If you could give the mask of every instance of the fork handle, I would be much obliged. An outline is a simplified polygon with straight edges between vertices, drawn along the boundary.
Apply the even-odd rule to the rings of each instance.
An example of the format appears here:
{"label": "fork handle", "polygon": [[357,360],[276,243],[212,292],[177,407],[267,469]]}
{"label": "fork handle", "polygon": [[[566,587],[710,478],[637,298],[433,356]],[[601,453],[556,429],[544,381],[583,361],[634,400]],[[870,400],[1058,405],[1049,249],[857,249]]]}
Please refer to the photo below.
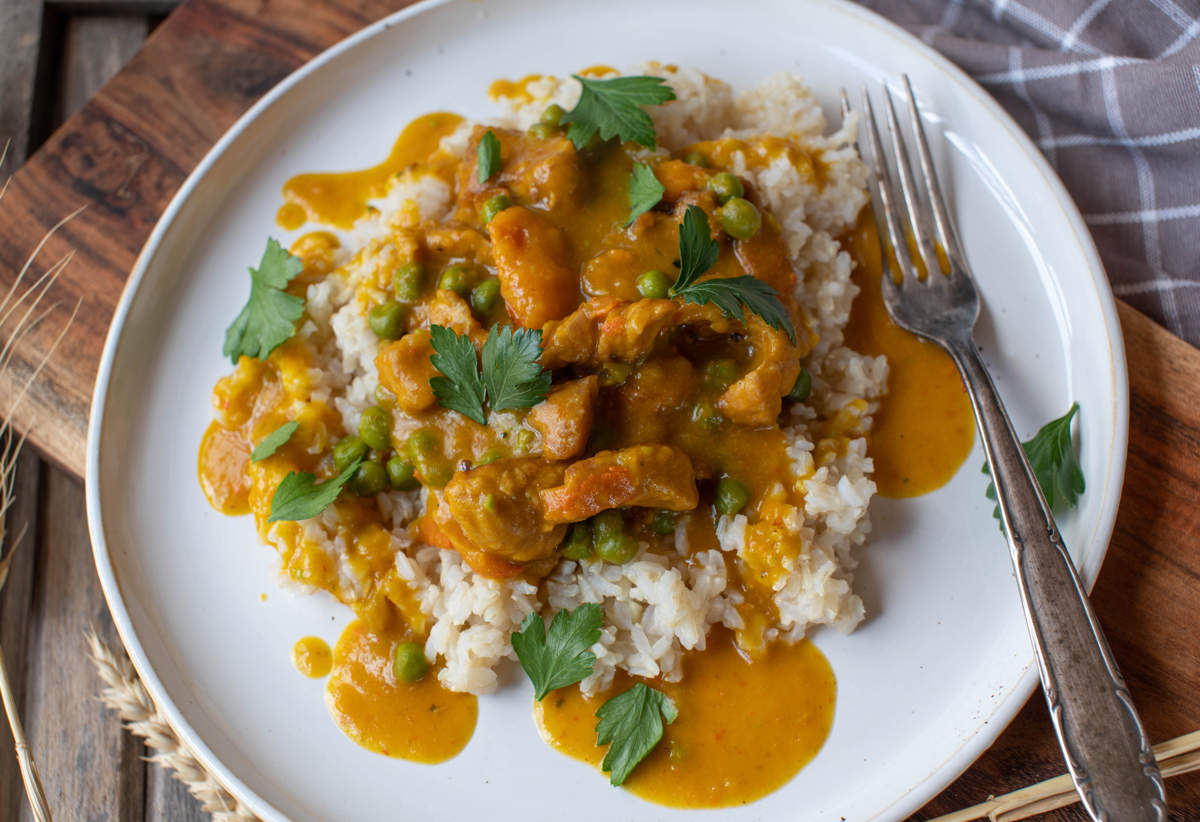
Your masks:
{"label": "fork handle", "polygon": [[1114,822],[1161,822],[1166,819],[1165,786],[1143,726],[1042,493],[989,374],[969,335],[946,346],[962,375],[976,415],[984,449],[991,468],[1023,606],[1052,722],[1082,804],[1093,819]]}

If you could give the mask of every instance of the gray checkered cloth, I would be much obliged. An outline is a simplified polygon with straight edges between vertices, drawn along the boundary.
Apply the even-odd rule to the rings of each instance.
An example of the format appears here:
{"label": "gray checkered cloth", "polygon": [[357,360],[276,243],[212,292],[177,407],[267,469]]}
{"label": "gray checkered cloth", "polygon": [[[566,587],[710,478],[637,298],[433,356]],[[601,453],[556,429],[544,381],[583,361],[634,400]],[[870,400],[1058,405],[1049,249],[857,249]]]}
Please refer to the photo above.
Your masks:
{"label": "gray checkered cloth", "polygon": [[1071,192],[1091,231],[1116,294],[1191,343],[1200,347],[1200,0],[949,0],[861,0],[862,4],[908,29],[961,67],[994,96],[1036,142]]}

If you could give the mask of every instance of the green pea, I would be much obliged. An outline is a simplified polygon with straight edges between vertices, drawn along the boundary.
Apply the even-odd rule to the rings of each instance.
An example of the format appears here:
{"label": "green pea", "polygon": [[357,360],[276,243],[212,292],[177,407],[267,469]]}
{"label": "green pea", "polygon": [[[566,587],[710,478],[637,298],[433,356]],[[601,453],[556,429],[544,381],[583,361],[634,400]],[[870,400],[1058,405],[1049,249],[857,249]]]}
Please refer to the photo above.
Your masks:
{"label": "green pea", "polygon": [[742,197],[744,193],[744,188],[738,177],[728,172],[721,172],[712,176],[706,183],[706,187],[716,195],[719,202],[723,204],[728,202],[731,198]]}
{"label": "green pea", "polygon": [[750,490],[746,485],[735,479],[728,477],[724,477],[718,481],[715,494],[715,507],[720,514],[730,516],[737,514],[747,503],[750,497]]}
{"label": "green pea", "polygon": [[564,108],[557,104],[550,104],[543,112],[539,120],[540,123],[556,127],[560,125],[562,118],[566,112]]}
{"label": "green pea", "polygon": [[636,282],[637,289],[642,296],[646,298],[664,299],[668,296],[671,283],[663,272],[656,270],[649,270],[640,275]]}
{"label": "green pea", "polygon": [[536,122],[529,127],[527,134],[531,137],[541,140],[547,139],[558,133],[558,128],[549,124],[540,122]]}
{"label": "green pea", "polygon": [[756,235],[761,227],[761,216],[756,207],[748,201],[740,197],[732,197],[717,212],[718,219],[725,232],[737,240],[746,240]]}
{"label": "green pea", "polygon": [[663,536],[673,534],[676,526],[676,515],[669,511],[661,510],[656,512],[650,522],[650,530],[654,533]]}
{"label": "green pea", "polygon": [[600,367],[599,378],[600,385],[610,387],[621,384],[629,377],[632,372],[632,366],[628,363],[617,361],[607,361]]}
{"label": "green pea", "polygon": [[395,454],[386,463],[386,467],[389,483],[393,489],[403,491],[415,490],[420,486],[415,476],[415,468],[412,462],[399,454]]}
{"label": "green pea", "polygon": [[449,466],[441,462],[429,461],[420,465],[421,479],[424,485],[431,488],[438,489],[445,487],[453,476],[453,471]]}
{"label": "green pea", "polygon": [[513,205],[511,200],[506,194],[498,194],[486,200],[481,208],[480,217],[482,223],[486,226],[497,214]]}
{"label": "green pea", "polygon": [[420,262],[410,261],[398,266],[393,275],[393,287],[395,298],[400,301],[411,302],[416,301],[420,297],[424,287],[426,273],[425,268]]}
{"label": "green pea", "polygon": [[397,645],[394,655],[393,668],[396,678],[402,682],[413,683],[423,679],[428,672],[429,666],[421,645],[414,642],[405,642]]}
{"label": "green pea", "polygon": [[719,412],[710,398],[702,397],[693,408],[691,420],[705,430],[715,430],[724,422],[724,418]]}
{"label": "green pea", "polygon": [[422,428],[411,433],[406,444],[406,449],[410,458],[414,464],[420,463],[423,459],[428,457],[436,451],[438,445],[434,433],[428,429]]}
{"label": "green pea", "polygon": [[362,412],[358,426],[359,436],[368,447],[377,451],[383,451],[390,447],[390,435],[392,424],[391,413],[377,405],[367,408]]}
{"label": "green pea", "polygon": [[593,555],[594,551],[592,527],[586,522],[572,524],[560,547],[560,551],[564,557],[574,560],[580,560],[585,559]]}
{"label": "green pea", "polygon": [[705,365],[703,372],[703,379],[705,386],[714,391],[722,391],[735,381],[738,375],[738,369],[737,362],[730,358],[719,358],[708,361]]}
{"label": "green pea", "polygon": [[388,487],[388,477],[385,469],[380,463],[373,461],[363,461],[349,483],[353,490],[360,496],[373,496],[382,492]]}
{"label": "green pea", "polygon": [[636,538],[626,531],[622,514],[617,510],[609,510],[596,515],[593,519],[594,546],[596,555],[604,561],[615,564],[623,564],[631,560],[637,554],[638,546]]}
{"label": "green pea", "polygon": [[471,271],[464,265],[452,265],[445,268],[439,277],[438,288],[452,291],[464,297],[469,294],[472,284],[473,276]]}
{"label": "green pea", "polygon": [[403,334],[405,320],[407,312],[405,306],[395,300],[391,300],[371,308],[368,314],[368,323],[371,330],[378,338],[386,340],[396,340]]}
{"label": "green pea", "polygon": [[496,513],[497,509],[497,501],[494,494],[489,493],[485,495],[482,501],[482,508],[489,513]]}
{"label": "green pea", "polygon": [[396,399],[394,394],[382,384],[378,384],[375,389],[374,394],[377,404],[382,405],[390,405],[394,403]]}
{"label": "green pea", "polygon": [[369,449],[368,445],[358,436],[350,435],[338,441],[334,447],[332,452],[335,468],[339,473],[345,470],[356,461],[365,457]]}
{"label": "green pea", "polygon": [[470,302],[473,309],[482,316],[486,317],[494,311],[500,298],[500,284],[497,278],[490,278],[481,282],[470,291]]}
{"label": "green pea", "polygon": [[699,167],[706,168],[710,165],[706,156],[701,153],[696,151],[692,151],[687,153],[684,158],[685,163]]}
{"label": "green pea", "polygon": [[812,377],[807,368],[802,368],[791,390],[788,395],[789,399],[796,402],[803,402],[811,395],[812,387]]}

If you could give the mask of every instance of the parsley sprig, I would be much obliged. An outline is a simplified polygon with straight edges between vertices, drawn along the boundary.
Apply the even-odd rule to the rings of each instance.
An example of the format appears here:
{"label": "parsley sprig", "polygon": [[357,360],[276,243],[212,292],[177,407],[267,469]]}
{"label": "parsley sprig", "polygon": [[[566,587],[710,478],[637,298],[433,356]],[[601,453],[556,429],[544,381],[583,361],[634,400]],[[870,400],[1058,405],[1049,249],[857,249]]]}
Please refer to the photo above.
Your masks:
{"label": "parsley sprig", "polygon": [[363,461],[361,457],[336,476],[318,483],[312,473],[291,471],[284,478],[273,495],[268,522],[305,520],[316,516],[336,500],[344,486],[357,471]]}
{"label": "parsley sprig", "polygon": [[251,453],[251,460],[256,463],[271,456],[283,445],[288,442],[298,428],[299,422],[292,420],[281,425],[261,440]]}
{"label": "parsley sprig", "polygon": [[286,286],[304,269],[302,261],[288,253],[276,239],[270,238],[257,268],[250,268],[251,290],[247,303],[226,331],[223,352],[236,365],[241,355],[263,359],[295,333],[295,323],[304,312],[304,299],[285,293]]}
{"label": "parsley sprig", "polygon": [[628,690],[611,698],[595,712],[600,720],[596,727],[598,745],[611,744],[601,764],[601,770],[610,772],[610,783],[615,786],[621,785],[633,769],[658,743],[663,735],[664,723],[670,724],[677,718],[678,712],[671,700],[663,693],[640,682]]}
{"label": "parsley sprig", "polygon": [[651,118],[640,106],[657,105],[675,99],[675,92],[662,78],[649,76],[623,76],[606,79],[598,79],[572,75],[582,86],[579,102],[563,116],[562,121],[569,124],[567,135],[577,149],[581,149],[597,134],[606,141],[616,137],[622,142],[631,141],[649,148],[656,147],[656,136]]}
{"label": "parsley sprig", "polygon": [[501,146],[496,134],[489,128],[481,138],[477,150],[477,170],[478,182],[482,184],[492,177],[499,169],[501,162]]}
{"label": "parsley sprig", "polygon": [[796,342],[795,331],[786,309],[774,288],[759,279],[748,275],[699,281],[700,277],[714,265],[719,255],[719,243],[712,238],[707,216],[701,207],[690,205],[679,230],[680,272],[669,294],[697,304],[715,303],[726,315],[745,324],[744,307],[757,314],[772,327],[786,332],[792,343]]}
{"label": "parsley sprig", "polygon": [[446,327],[434,325],[429,328],[435,353],[429,358],[441,374],[430,379],[430,384],[440,406],[459,412],[481,424],[487,424],[483,406],[486,400],[492,411],[532,407],[542,401],[549,392],[552,377],[537,362],[542,352],[540,330],[491,327],[481,351],[482,369],[477,358],[474,346],[469,339]]}
{"label": "parsley sprig", "polygon": [[595,655],[588,649],[600,639],[604,611],[598,603],[585,603],[573,611],[563,610],[554,615],[548,631],[540,614],[532,611],[522,623],[520,631],[513,634],[511,640],[518,659],[534,686],[536,700],[542,700],[550,691],[576,683],[592,673],[596,660]]}
{"label": "parsley sprig", "polygon": [[[1085,490],[1084,476],[1074,451],[1071,433],[1071,424],[1079,409],[1079,404],[1075,402],[1066,414],[1045,424],[1031,440],[1021,443],[1051,511],[1074,507],[1080,494]],[[989,482],[986,492],[987,499],[995,501],[997,497],[994,482]],[[985,461],[981,472],[991,477],[989,464]],[[994,508],[993,515],[997,520],[1002,519],[998,505]]]}
{"label": "parsley sprig", "polygon": [[630,226],[640,215],[649,211],[662,199],[665,189],[649,165],[638,163],[634,163],[628,184],[630,214],[624,226]]}

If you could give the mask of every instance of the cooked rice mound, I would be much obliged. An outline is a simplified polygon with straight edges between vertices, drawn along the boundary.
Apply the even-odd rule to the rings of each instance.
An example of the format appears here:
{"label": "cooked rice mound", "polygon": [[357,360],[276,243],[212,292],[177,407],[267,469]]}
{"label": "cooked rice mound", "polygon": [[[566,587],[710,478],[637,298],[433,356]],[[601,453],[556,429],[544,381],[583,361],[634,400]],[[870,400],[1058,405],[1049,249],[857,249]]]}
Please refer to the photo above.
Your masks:
{"label": "cooked rice mound", "polygon": [[[678,99],[650,109],[661,148],[678,151],[699,141],[737,137],[746,147],[731,154],[732,171],[751,184],[779,224],[798,282],[795,295],[818,341],[803,363],[813,377],[808,401],[792,404],[785,421],[791,485],[780,484],[754,515],[721,516],[716,525],[716,539],[694,547],[689,538],[690,517],[709,516],[705,507],[678,517],[673,551],[653,550],[643,541],[635,559],[623,565],[562,559],[540,583],[488,578],[472,570],[457,553],[426,544],[414,523],[424,509],[429,491],[387,492],[376,497],[378,527],[364,531],[358,519],[367,502],[342,500],[307,522],[258,522],[263,537],[279,551],[290,582],[311,586],[318,565],[332,582],[322,585],[369,621],[396,607],[418,632],[427,632],[426,655],[443,662],[438,675],[445,687],[482,694],[497,688],[515,656],[508,638],[531,611],[552,612],[600,602],[606,615],[594,672],[582,685],[585,694],[606,688],[618,668],[639,676],[678,679],[684,652],[703,649],[711,628],[721,624],[749,642],[794,642],[820,624],[851,632],[865,616],[862,601],[851,589],[856,549],[869,534],[868,506],[875,490],[865,437],[886,384],[887,361],[860,355],[843,345],[843,332],[857,288],[851,281],[852,258],[838,240],[852,230],[867,199],[865,168],[856,154],[852,120],[831,133],[813,93],[795,76],[781,73],[742,93],[698,71],[650,64],[630,72],[664,76]],[[297,336],[311,357],[275,357],[285,407],[292,418],[321,427],[329,441],[357,428],[360,412],[376,402],[378,341],[368,327],[366,311],[389,297],[385,286],[402,256],[390,239],[394,229],[446,218],[453,208],[454,191],[441,177],[411,171],[400,174],[332,254],[336,267],[307,286],[306,314]],[[488,125],[526,129],[552,101],[570,109],[579,93],[575,81],[546,78],[527,83],[524,96],[497,100],[501,111]],[[727,577],[738,563],[770,580],[771,623],[749,632],[742,593]],[[281,478],[267,465],[251,465],[252,505],[260,512]],[[217,393],[253,390],[256,365],[245,359]],[[440,144],[439,153],[463,156],[475,123],[466,121]],[[494,413],[489,424],[537,434],[518,413]],[[752,163],[766,134],[796,147]],[[394,437],[420,426],[397,409]]]}

